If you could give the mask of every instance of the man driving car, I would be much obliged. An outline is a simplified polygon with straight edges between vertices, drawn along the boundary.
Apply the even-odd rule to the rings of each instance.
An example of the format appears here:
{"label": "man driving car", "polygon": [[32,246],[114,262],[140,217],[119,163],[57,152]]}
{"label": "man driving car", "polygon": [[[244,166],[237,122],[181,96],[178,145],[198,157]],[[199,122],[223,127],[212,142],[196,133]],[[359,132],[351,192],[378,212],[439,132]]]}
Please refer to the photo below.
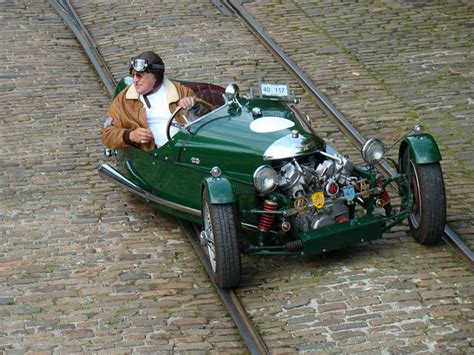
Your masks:
{"label": "man driving car", "polygon": [[[167,143],[166,129],[167,122],[178,107],[189,109],[195,104],[195,92],[185,86],[171,81],[164,75],[165,67],[163,62],[159,55],[150,51],[146,51],[131,59],[130,66],[130,73],[133,77],[133,83],[119,93],[113,101],[108,111],[108,117],[101,132],[102,140],[105,146],[112,149],[121,148],[133,145],[148,151]],[[171,127],[171,136],[177,131],[176,127]]]}

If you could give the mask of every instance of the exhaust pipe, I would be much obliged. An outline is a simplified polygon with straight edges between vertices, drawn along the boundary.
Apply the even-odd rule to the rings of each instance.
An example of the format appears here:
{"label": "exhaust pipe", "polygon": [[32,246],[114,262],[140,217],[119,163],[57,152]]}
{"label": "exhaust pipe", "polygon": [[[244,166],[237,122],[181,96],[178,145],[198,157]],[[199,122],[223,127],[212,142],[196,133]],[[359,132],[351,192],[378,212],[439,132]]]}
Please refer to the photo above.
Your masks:
{"label": "exhaust pipe", "polygon": [[120,173],[114,168],[108,164],[104,163],[98,169],[99,175],[106,180],[110,181],[120,186],[144,199],[149,202],[153,202],[160,205],[189,214],[196,216],[201,216],[201,211],[185,206],[174,203],[163,199],[144,190],[129,179]]}
{"label": "exhaust pipe", "polygon": [[123,187],[129,191],[147,200],[147,193],[141,188],[133,182],[121,174],[115,169],[108,164],[104,163],[99,167],[98,171],[100,176],[106,180],[110,181],[119,185]]}

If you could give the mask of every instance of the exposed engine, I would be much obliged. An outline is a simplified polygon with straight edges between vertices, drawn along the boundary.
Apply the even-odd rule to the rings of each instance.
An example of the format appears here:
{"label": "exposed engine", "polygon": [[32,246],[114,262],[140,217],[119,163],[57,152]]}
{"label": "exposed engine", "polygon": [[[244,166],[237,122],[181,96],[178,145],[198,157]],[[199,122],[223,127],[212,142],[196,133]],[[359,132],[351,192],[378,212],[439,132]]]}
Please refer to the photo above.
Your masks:
{"label": "exposed engine", "polygon": [[[344,196],[343,190],[344,186],[355,186],[359,178],[353,176],[353,163],[335,151],[330,154],[322,152],[320,157],[313,156],[299,161],[295,159],[284,163],[278,171],[278,186],[294,203],[295,208],[300,211],[296,217],[296,227],[303,232],[333,224],[345,222],[349,219],[349,208],[345,199],[337,199]],[[315,208],[306,208],[312,204]]]}

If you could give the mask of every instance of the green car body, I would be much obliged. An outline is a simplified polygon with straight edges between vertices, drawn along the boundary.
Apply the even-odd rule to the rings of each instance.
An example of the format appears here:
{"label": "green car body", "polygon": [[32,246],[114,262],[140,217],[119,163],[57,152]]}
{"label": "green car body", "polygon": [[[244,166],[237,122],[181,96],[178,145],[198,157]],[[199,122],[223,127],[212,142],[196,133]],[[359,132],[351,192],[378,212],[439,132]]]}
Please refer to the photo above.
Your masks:
{"label": "green car body", "polygon": [[[410,179],[413,171],[403,167],[403,160],[408,149],[415,165],[439,163],[441,156],[433,137],[423,133],[415,133],[405,136],[400,146],[400,162],[394,167],[397,172],[394,176],[378,178],[373,164],[355,166],[329,146],[318,136],[289,100],[273,97],[225,97],[224,88],[208,85],[223,95],[215,109],[180,129],[165,145],[149,153],[133,147],[118,151],[116,169],[105,163],[100,169],[102,175],[138,194],[154,207],[172,215],[203,225],[203,196],[205,191],[211,205],[231,205],[238,225],[238,238],[239,252],[258,254],[296,254],[311,256],[382,237],[383,231],[407,218],[416,204]],[[269,173],[266,183],[276,176],[274,186],[267,191],[259,190],[255,184],[256,173],[262,165]],[[399,186],[402,203],[399,209],[392,209],[384,188],[391,183]],[[206,84],[201,84],[197,91],[206,97]],[[377,206],[385,208],[385,213],[375,213]],[[188,83],[196,92],[197,83]],[[328,171],[340,171],[332,176]]]}

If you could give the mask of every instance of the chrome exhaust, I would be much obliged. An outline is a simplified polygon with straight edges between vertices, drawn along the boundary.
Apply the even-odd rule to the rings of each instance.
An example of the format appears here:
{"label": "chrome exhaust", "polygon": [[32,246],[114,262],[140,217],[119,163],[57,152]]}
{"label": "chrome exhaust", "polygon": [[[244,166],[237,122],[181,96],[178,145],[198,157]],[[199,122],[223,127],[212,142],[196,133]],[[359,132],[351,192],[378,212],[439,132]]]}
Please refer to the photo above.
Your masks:
{"label": "chrome exhaust", "polygon": [[163,199],[144,190],[129,179],[120,173],[114,168],[108,164],[104,163],[98,169],[99,175],[106,180],[110,181],[123,187],[127,190],[135,194],[144,199],[148,202],[153,202],[163,206],[196,216],[201,216],[201,211],[185,206],[174,203]]}
{"label": "chrome exhaust", "polygon": [[137,185],[127,178],[118,172],[118,171],[108,164],[104,163],[98,169],[99,175],[106,180],[110,181],[119,185],[123,187],[129,191],[143,198],[148,200],[146,192]]}

